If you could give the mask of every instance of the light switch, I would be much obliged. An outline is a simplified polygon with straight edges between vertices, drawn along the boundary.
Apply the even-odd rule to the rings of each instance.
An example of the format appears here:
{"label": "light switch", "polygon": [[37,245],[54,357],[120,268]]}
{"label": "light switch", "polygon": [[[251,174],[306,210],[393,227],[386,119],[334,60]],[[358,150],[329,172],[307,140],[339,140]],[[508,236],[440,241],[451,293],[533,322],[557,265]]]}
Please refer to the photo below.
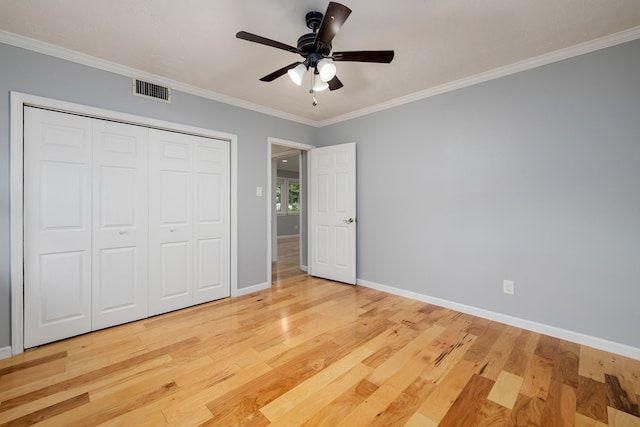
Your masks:
{"label": "light switch", "polygon": [[256,189],[256,196],[261,197],[262,195],[262,188],[261,186],[257,186]]}

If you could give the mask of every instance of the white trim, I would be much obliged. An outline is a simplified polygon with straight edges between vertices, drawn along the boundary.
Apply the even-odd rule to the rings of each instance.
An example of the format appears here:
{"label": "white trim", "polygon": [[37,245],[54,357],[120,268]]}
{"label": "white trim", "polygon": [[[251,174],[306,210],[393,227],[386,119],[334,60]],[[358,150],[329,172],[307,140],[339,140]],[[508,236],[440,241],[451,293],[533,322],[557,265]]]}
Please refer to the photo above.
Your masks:
{"label": "white trim", "polygon": [[233,135],[230,148],[231,176],[230,175],[231,185],[230,192],[231,196],[230,205],[231,233],[231,256],[230,263],[231,273],[230,282],[231,287],[230,292],[231,296],[233,297],[238,295],[238,213],[238,175],[237,173],[238,169],[237,136]]}
{"label": "white trim", "polygon": [[170,87],[172,89],[215,101],[280,118],[312,126],[318,126],[316,121],[281,111],[201,88],[185,83],[102,59],[69,49],[5,31],[0,30],[0,42],[17,47],[22,48],[105,71],[133,78],[152,81],[157,84]]}
{"label": "white trim", "polygon": [[459,89],[535,68],[627,42],[640,38],[640,25],[623,31],[561,49],[474,75],[391,100],[354,111],[322,121],[316,123],[316,127],[323,127],[370,114]]}
{"label": "white trim", "polygon": [[627,42],[640,38],[640,25],[629,29],[541,55],[431,88],[321,121],[317,121],[263,106],[153,74],[88,55],[48,43],[0,30],[0,42],[106,71],[133,78],[149,79],[182,92],[280,118],[320,128],[326,126],[388,109],[473,85],[531,69]]}
{"label": "white trim", "polygon": [[230,207],[231,223],[230,292],[231,296],[237,295],[237,233],[237,135],[140,116],[92,107],[11,91],[10,96],[11,103],[10,120],[10,157],[11,239],[11,300],[12,320],[11,325],[12,353],[16,354],[24,352],[23,309],[23,168],[23,105],[31,105],[66,112],[85,115],[155,128],[229,141],[231,160]]}
{"label": "white trim", "polygon": [[306,265],[301,265],[300,268],[303,271],[308,272],[308,266]]}
{"label": "white trim", "polygon": [[572,331],[491,311],[446,300],[369,281],[362,279],[357,279],[357,285],[408,298],[439,306],[517,327],[540,333],[576,343],[589,346],[635,359],[640,361],[640,349],[623,344],[614,342]]}
{"label": "white trim", "polygon": [[11,91],[10,96],[10,172],[10,220],[11,238],[10,247],[11,269],[10,273],[11,303],[11,347],[13,355],[24,352],[23,297],[24,270],[23,259],[23,102],[23,98],[17,93]]}
{"label": "white trim", "polygon": [[237,297],[238,296],[246,295],[248,294],[260,291],[265,289],[269,289],[271,286],[269,282],[266,282],[258,284],[249,286],[238,289]]}
{"label": "white trim", "polygon": [[[302,151],[309,151],[315,147],[315,146],[307,144],[291,141],[273,137],[268,137],[267,142],[267,191],[266,193],[268,198],[266,203],[267,213],[267,267],[268,287],[272,286],[272,202],[273,198],[272,189],[272,144],[290,147],[290,148]],[[309,245],[309,233],[307,233],[307,245]],[[309,189],[307,184],[307,197],[308,195]],[[302,182],[302,176],[300,173],[300,179]]]}
{"label": "white trim", "polygon": [[12,354],[10,345],[6,347],[4,347],[0,348],[0,359],[3,359],[11,357]]}

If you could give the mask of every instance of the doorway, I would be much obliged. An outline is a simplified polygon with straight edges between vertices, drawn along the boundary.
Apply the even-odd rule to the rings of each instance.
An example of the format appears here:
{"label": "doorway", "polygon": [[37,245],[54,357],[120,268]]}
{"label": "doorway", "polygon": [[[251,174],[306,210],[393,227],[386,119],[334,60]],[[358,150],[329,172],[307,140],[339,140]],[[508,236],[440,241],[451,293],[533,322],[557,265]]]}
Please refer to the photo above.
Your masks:
{"label": "doorway", "polygon": [[293,273],[299,273],[300,270],[307,271],[307,204],[308,197],[307,174],[307,151],[315,147],[308,145],[269,137],[268,142],[268,242],[268,278],[270,287],[275,278],[281,279]]}

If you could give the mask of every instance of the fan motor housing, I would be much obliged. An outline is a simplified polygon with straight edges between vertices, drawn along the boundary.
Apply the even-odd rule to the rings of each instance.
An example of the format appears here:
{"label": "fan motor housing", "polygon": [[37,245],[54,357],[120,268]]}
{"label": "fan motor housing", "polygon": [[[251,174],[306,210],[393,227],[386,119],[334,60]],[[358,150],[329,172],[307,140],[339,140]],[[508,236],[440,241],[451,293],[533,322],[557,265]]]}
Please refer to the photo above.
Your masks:
{"label": "fan motor housing", "polygon": [[[297,46],[298,53],[302,56],[306,58],[310,54],[316,52],[315,47],[316,33],[308,33],[303,35],[298,39]],[[323,56],[329,56],[331,49],[331,45],[327,46],[324,46],[320,49],[316,51]]]}

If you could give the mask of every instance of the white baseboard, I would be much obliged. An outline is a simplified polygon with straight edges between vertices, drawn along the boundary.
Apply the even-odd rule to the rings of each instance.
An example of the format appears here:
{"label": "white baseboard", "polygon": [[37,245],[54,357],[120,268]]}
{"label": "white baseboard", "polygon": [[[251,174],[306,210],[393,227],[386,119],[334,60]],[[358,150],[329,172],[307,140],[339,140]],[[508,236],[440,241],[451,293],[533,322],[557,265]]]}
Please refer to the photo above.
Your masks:
{"label": "white baseboard", "polygon": [[363,279],[357,279],[357,284],[366,287],[408,298],[451,309],[457,311],[499,322],[551,336],[561,339],[607,351],[635,359],[640,360],[640,349],[630,346],[556,327],[511,316],[430,296],[368,281]]}
{"label": "white baseboard", "polygon": [[304,265],[301,265],[300,268],[300,270],[307,272],[308,272],[308,266]]}
{"label": "white baseboard", "polygon": [[265,282],[263,283],[254,285],[246,287],[240,288],[237,291],[237,296],[245,295],[251,293],[267,289],[270,287],[269,282]]}
{"label": "white baseboard", "polygon": [[12,356],[11,347],[9,346],[1,348],[0,349],[0,359],[8,358]]}

